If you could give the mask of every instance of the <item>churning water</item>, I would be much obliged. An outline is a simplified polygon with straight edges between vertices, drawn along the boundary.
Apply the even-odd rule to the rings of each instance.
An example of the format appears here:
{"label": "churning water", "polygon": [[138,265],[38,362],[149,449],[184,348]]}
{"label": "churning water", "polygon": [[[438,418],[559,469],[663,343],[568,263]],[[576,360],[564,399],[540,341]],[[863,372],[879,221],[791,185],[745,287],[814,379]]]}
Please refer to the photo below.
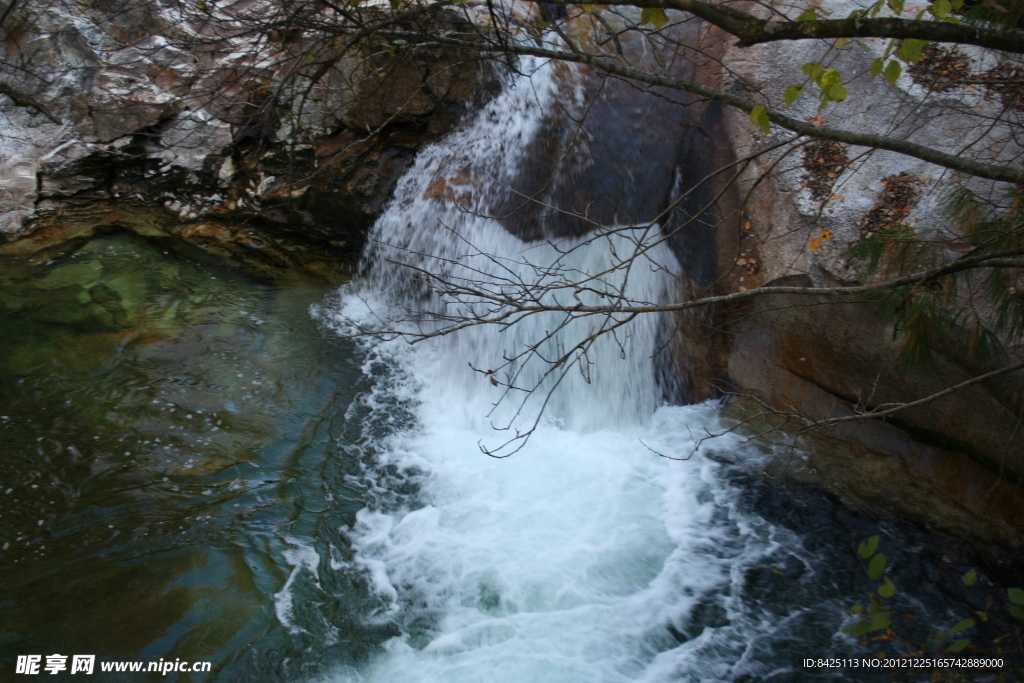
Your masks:
{"label": "churning water", "polygon": [[[491,297],[546,285],[542,300],[569,306],[625,298],[659,304],[673,296],[678,264],[649,227],[625,228],[591,240],[525,243],[506,230],[492,213],[494,195],[510,191],[522,151],[555,105],[570,109],[581,101],[570,74],[555,74],[555,67],[526,59],[518,76],[463,129],[422,153],[374,230],[362,281],[343,290],[337,302],[319,309],[319,316],[343,333],[389,325],[399,338],[365,343],[365,371],[376,383],[357,403],[365,414],[358,448],[371,501],[341,533],[352,560],[334,563],[337,570],[365,574],[380,601],[366,621],[398,624],[401,631],[367,662],[335,674],[336,680],[399,681],[559,681],[709,680],[778,670],[753,655],[788,620],[746,596],[747,568],[777,562],[790,534],[739,510],[717,462],[692,453],[699,437],[719,427],[715,407],[661,407],[656,358],[666,322],[655,315],[577,318],[554,312],[526,317],[513,326],[477,325],[413,346],[400,334],[429,333],[447,324],[497,312]],[[435,291],[453,282],[475,290],[448,297]],[[716,451],[735,453],[738,441],[727,436],[714,442]],[[587,277],[587,293],[561,286]],[[585,344],[602,325],[616,328]],[[278,601],[291,606],[287,586]],[[638,251],[643,253],[631,264],[623,257]],[[528,440],[514,438],[536,425]],[[418,316],[426,307],[439,317]]]}

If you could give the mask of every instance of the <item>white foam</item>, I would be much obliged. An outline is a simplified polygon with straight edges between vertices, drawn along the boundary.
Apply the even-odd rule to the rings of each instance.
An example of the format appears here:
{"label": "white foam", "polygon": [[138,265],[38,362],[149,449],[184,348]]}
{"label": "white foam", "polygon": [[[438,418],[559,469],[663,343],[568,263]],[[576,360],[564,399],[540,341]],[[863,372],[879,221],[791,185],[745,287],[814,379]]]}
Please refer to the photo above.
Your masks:
{"label": "white foam", "polygon": [[[543,378],[548,366],[537,358],[514,367],[519,385],[540,387],[532,396],[550,399],[530,441],[509,459],[490,458],[480,448],[507,439],[491,425],[530,428],[542,401],[531,402],[516,421],[517,400],[497,403],[508,376],[497,373],[499,387],[468,366],[490,370],[558,326],[564,313],[530,317],[511,329],[479,326],[411,348],[400,339],[369,346],[365,371],[377,384],[358,404],[370,412],[364,431],[365,485],[376,498],[346,530],[357,564],[387,607],[372,618],[397,621],[404,631],[358,673],[337,674],[340,680],[393,681],[661,681],[686,676],[712,681],[743,655],[747,630],[761,628],[728,600],[739,567],[772,550],[771,528],[736,512],[715,473],[718,466],[700,455],[681,462],[658,456],[688,457],[694,448],[694,435],[718,428],[715,406],[658,407],[654,359],[662,319],[644,316],[591,345],[565,377]],[[476,278],[497,291],[511,281],[550,283],[561,277],[609,271],[594,287],[625,290],[630,297],[654,303],[669,300],[677,264],[650,226],[622,230],[575,250],[579,242],[524,244],[488,216],[488,187],[508,182],[551,101],[568,88],[538,61],[523,60],[532,78],[507,89],[462,131],[422,153],[398,187],[390,208],[375,227],[364,280],[344,290],[337,307],[320,309],[320,317],[342,329],[370,325],[421,308],[483,312],[489,304],[467,298],[457,304],[428,294],[391,262],[399,259],[428,271],[444,264],[450,277]],[[540,348],[547,359],[589,336],[605,318],[574,320]],[[695,608],[712,603],[729,618],[680,642],[675,635],[689,628]],[[460,204],[427,191],[441,178],[470,186]],[[621,259],[641,244],[649,250],[630,268]],[[395,478],[416,484],[414,495],[396,493]],[[719,438],[717,448],[739,448],[733,437]],[[545,299],[567,303],[568,294],[552,293]],[[600,302],[601,296],[583,293],[582,303]],[[398,331],[417,329],[406,321]]]}
{"label": "white foam", "polygon": [[320,559],[319,555],[311,545],[290,537],[282,539],[291,546],[282,552],[285,562],[293,568],[283,588],[274,595],[275,613],[279,621],[286,630],[294,635],[305,632],[303,628],[296,623],[294,617],[294,602],[293,593],[295,580],[305,571],[312,575],[314,581],[319,585],[319,567]]}

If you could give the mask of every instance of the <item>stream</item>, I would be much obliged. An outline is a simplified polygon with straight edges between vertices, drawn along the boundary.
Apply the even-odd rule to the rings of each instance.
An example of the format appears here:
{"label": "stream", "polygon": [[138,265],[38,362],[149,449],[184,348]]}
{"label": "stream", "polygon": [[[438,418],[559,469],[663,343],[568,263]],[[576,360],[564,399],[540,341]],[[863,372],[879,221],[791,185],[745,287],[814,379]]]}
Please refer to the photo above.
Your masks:
{"label": "stream", "polygon": [[[642,316],[590,346],[582,362],[556,382],[541,361],[594,331],[586,319],[565,326],[532,357],[492,375],[473,370],[503,366],[508,353],[542,337],[559,322],[547,313],[507,329],[479,325],[425,344],[344,338],[357,327],[442,303],[395,260],[425,268],[440,262],[467,276],[530,278],[537,273],[614,271],[607,284],[645,301],[669,301],[680,265],[649,229],[622,230],[589,246],[522,242],[489,216],[493,195],[510,185],[523,149],[565,87],[539,62],[527,62],[519,76],[459,132],[423,151],[374,229],[360,275],[337,291],[302,279],[266,286],[208,262],[199,254],[119,232],[101,235],[44,264],[2,263],[0,359],[0,667],[11,672],[18,654],[95,654],[98,661],[211,661],[211,674],[96,674],[96,680],[239,681],[532,681],[583,682],[887,680],[886,670],[803,668],[804,657],[867,657],[929,644],[983,600],[958,580],[971,567],[950,559],[953,545],[921,529],[846,510],[820,490],[775,481],[761,472],[776,445],[730,433],[696,447],[701,436],[729,426],[720,404],[667,406],[664,369],[655,352],[663,343],[664,319]],[[840,631],[874,586],[855,548],[870,535],[881,534],[905,642],[859,640]],[[493,425],[534,423],[536,427],[521,449],[502,459],[486,454],[507,439]],[[615,271],[616,254],[640,244],[660,267]],[[512,377],[537,389],[525,401],[499,399]],[[461,191],[432,193],[440,181]]]}

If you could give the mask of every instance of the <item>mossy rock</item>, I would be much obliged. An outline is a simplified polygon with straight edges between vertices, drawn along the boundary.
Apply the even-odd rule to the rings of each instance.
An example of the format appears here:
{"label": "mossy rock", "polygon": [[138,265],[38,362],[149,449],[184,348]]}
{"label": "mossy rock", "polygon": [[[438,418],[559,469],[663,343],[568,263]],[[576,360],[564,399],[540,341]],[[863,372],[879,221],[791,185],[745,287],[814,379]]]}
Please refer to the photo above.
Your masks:
{"label": "mossy rock", "polygon": [[71,300],[63,300],[41,306],[32,311],[32,316],[39,321],[71,325],[80,323],[89,318],[89,312],[78,302]]}
{"label": "mossy rock", "polygon": [[115,328],[119,327],[114,314],[104,306],[96,303],[92,303],[87,306],[87,311],[92,318],[102,325],[109,328]]}
{"label": "mossy rock", "polygon": [[148,283],[146,278],[141,275],[133,274],[126,274],[103,282],[107,287],[117,293],[124,308],[130,316],[135,317],[141,315],[148,291]]}
{"label": "mossy rock", "polygon": [[94,302],[102,305],[113,304],[120,305],[121,299],[120,295],[114,290],[102,283],[95,286],[90,290],[91,298]]}
{"label": "mossy rock", "polygon": [[167,263],[159,265],[159,271],[164,278],[172,280],[177,279],[181,274],[181,267],[177,264],[165,264]]}
{"label": "mossy rock", "polygon": [[23,300],[6,292],[0,290],[0,309],[1,309],[7,312],[16,312],[21,310],[26,306]]}
{"label": "mossy rock", "polygon": [[52,290],[70,286],[88,287],[98,280],[102,272],[103,266],[98,260],[59,266],[42,278],[35,281],[35,286],[42,289]]}

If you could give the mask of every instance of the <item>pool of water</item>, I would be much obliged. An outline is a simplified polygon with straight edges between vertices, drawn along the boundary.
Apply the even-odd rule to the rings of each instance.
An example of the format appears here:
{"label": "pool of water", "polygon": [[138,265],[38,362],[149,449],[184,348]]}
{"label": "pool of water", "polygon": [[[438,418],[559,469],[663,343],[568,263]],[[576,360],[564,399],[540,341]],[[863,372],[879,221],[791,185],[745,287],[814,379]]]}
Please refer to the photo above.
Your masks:
{"label": "pool of water", "polygon": [[[696,433],[722,424],[717,406],[664,407],[634,424],[580,427],[545,421],[525,449],[506,461],[483,455],[479,440],[492,438],[470,373],[455,361],[474,344],[439,350],[342,341],[330,325],[337,312],[364,300],[352,286],[339,295],[306,280],[268,286],[133,236],[109,234],[46,264],[3,263],[0,297],[4,309],[0,357],[0,666],[10,672],[18,654],[95,654],[99,661],[210,660],[212,674],[151,676],[152,680],[283,681],[733,681],[878,680],[878,670],[804,670],[803,657],[848,657],[946,647],[936,634],[978,609],[992,612],[993,626],[978,625],[970,635],[988,646],[1011,631],[1002,608],[987,598],[1000,590],[984,579],[968,590],[950,543],[920,529],[849,513],[818,490],[782,484],[761,474],[759,464],[771,447],[728,438],[683,463],[658,454],[686,455]],[[838,631],[852,619],[846,611],[878,588],[855,553],[858,542],[878,532],[899,592],[886,603],[900,627],[860,641]],[[141,680],[145,675],[97,673],[97,680]]]}
{"label": "pool of water", "polygon": [[344,342],[323,338],[308,314],[309,304],[324,297],[324,285],[299,280],[270,287],[127,234],[98,237],[58,260],[32,267],[16,261],[3,262],[0,284],[3,330],[0,339],[0,612],[0,660],[6,670],[18,653],[96,654],[100,659],[210,659],[219,670],[278,625],[273,597],[289,574],[283,555],[291,538],[311,535],[326,494],[322,482],[306,475],[322,468],[341,415],[357,389],[360,372]]}

